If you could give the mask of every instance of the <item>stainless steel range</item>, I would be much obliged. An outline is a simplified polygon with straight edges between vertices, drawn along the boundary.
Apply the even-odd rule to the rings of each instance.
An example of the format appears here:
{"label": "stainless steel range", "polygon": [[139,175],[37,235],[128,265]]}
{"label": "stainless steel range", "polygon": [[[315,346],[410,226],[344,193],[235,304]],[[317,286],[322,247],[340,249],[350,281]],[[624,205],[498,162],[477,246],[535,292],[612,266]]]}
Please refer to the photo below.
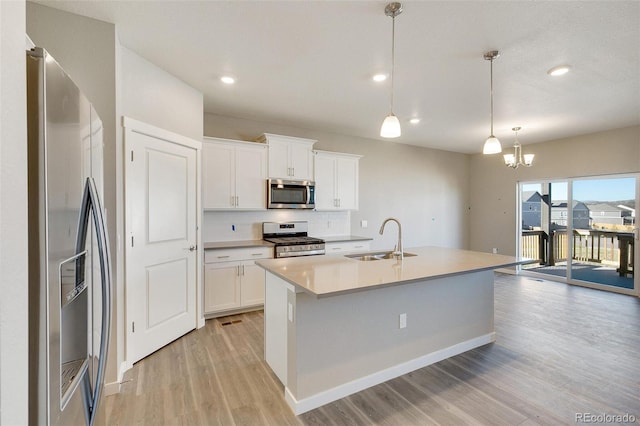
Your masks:
{"label": "stainless steel range", "polygon": [[292,222],[281,223],[273,222],[263,222],[263,238],[264,240],[275,244],[275,258],[295,257],[300,256],[317,255],[321,255],[325,254],[325,242],[321,239],[308,236],[308,223],[305,221],[296,221]]}

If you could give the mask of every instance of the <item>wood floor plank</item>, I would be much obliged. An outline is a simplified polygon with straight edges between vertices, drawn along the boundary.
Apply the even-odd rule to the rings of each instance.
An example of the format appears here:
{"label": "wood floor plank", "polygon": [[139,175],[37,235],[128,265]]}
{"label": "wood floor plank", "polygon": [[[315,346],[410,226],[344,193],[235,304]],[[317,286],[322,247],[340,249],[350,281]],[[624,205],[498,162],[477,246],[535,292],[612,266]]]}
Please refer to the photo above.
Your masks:
{"label": "wood floor plank", "polygon": [[137,363],[126,373],[120,393],[105,398],[108,425],[372,425],[546,425],[575,424],[577,413],[632,414],[640,425],[640,302],[638,298],[525,277],[495,274],[495,312],[496,342],[402,376],[295,417],[283,399],[284,388],[264,360],[264,316],[262,311],[209,320],[203,328],[192,332]]}

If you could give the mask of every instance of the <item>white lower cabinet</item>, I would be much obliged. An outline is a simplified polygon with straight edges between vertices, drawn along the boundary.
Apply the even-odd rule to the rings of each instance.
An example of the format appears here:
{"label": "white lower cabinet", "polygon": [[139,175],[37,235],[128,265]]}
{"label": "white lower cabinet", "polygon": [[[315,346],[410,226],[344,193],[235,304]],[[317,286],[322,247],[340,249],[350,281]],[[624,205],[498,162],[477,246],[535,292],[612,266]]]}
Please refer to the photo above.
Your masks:
{"label": "white lower cabinet", "polygon": [[264,302],[264,270],[255,264],[255,259],[271,258],[273,249],[268,247],[260,247],[258,248],[243,248],[205,251],[204,278],[204,314],[209,317],[219,316],[223,314],[230,314],[234,311],[244,311],[261,308]]}
{"label": "white lower cabinet", "polygon": [[325,242],[325,250],[326,254],[348,254],[352,253],[365,252],[370,250],[370,241],[366,240],[361,241],[339,242]]}

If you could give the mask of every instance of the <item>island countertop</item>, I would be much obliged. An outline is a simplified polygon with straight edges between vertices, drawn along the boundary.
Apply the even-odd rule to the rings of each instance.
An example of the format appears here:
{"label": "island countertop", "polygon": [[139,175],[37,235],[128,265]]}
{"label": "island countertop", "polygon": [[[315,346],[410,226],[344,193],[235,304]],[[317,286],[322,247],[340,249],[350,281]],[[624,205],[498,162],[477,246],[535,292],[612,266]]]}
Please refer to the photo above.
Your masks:
{"label": "island countertop", "polygon": [[428,246],[406,249],[404,253],[412,253],[417,256],[405,257],[402,261],[395,259],[384,259],[372,261],[363,261],[340,255],[308,256],[279,259],[267,259],[257,260],[256,264],[302,290],[318,297],[328,296],[371,289],[377,287],[395,285],[429,279],[433,279],[529,263],[531,259],[521,259],[509,256],[450,248]]}

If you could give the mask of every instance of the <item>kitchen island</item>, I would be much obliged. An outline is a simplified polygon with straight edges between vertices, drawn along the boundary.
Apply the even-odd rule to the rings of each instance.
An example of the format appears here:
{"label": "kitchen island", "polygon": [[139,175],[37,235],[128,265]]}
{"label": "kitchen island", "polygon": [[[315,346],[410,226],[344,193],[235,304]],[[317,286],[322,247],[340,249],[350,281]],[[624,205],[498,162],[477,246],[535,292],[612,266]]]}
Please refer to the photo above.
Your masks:
{"label": "kitchen island", "polygon": [[285,398],[295,414],[300,414],[382,382],[488,343],[495,341],[494,323],[493,270],[528,262],[513,257],[440,247],[408,248],[404,259],[334,255],[262,260],[255,262],[266,270],[265,291],[265,359],[284,386]]}

